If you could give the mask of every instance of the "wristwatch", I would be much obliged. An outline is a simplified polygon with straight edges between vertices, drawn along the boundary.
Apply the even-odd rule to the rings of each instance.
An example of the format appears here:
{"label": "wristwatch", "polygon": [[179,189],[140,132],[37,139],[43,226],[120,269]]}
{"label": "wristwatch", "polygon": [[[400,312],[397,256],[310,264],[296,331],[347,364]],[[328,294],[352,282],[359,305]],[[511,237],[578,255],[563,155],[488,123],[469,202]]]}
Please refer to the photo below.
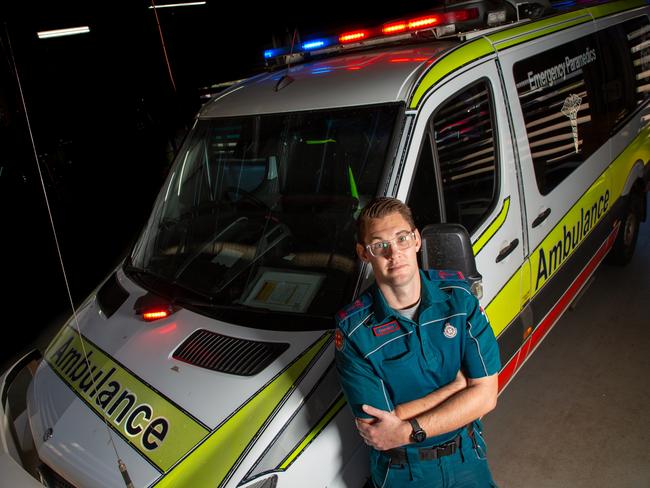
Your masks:
{"label": "wristwatch", "polygon": [[426,439],[427,435],[425,431],[421,427],[415,418],[409,419],[409,421],[412,427],[412,431],[410,435],[411,441],[418,443],[422,442]]}

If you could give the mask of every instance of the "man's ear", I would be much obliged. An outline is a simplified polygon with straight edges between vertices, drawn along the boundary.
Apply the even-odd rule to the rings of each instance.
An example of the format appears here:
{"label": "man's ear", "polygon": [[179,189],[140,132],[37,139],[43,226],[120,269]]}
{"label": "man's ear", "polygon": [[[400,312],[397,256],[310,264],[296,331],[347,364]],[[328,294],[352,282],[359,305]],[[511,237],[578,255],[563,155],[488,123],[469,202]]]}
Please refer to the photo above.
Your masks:
{"label": "man's ear", "polygon": [[421,236],[417,228],[414,231],[416,238],[416,252],[419,252],[420,248],[421,248],[422,242]]}
{"label": "man's ear", "polygon": [[361,244],[357,242],[356,247],[356,252],[359,258],[364,262],[369,262],[369,258],[367,249]]}

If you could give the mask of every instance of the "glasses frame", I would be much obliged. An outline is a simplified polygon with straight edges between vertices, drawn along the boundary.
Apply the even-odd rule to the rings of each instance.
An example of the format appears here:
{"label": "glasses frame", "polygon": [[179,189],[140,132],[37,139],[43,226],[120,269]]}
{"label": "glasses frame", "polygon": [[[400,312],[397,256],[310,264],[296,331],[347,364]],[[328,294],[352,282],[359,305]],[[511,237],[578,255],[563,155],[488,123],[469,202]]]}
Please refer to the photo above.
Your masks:
{"label": "glasses frame", "polygon": [[409,243],[409,245],[403,248],[396,247],[400,250],[406,250],[412,247],[417,240],[416,236],[415,229],[410,231],[405,234],[401,234],[389,240],[385,240],[366,245],[365,248],[373,257],[387,257],[380,254],[378,255],[373,252],[372,246],[377,244],[386,243],[388,244],[385,249],[389,248],[394,249],[393,247],[399,238],[409,235],[411,237],[406,241],[404,241]]}

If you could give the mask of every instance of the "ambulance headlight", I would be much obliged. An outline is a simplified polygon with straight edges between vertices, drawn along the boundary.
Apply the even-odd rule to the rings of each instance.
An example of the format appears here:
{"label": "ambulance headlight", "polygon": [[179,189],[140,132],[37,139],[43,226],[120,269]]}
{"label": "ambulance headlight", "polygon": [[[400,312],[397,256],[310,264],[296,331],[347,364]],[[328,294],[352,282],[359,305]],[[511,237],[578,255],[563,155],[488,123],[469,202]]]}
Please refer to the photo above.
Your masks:
{"label": "ambulance headlight", "polygon": [[276,488],[277,484],[277,479],[278,479],[276,475],[274,475],[267,478],[258,481],[246,486],[246,488]]}

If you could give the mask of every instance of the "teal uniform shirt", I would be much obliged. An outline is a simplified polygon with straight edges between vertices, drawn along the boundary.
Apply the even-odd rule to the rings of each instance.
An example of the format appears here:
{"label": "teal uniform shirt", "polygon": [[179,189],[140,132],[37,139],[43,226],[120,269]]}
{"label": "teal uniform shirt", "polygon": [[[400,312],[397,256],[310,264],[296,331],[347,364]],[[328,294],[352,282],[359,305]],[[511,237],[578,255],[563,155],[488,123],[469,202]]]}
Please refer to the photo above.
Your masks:
{"label": "teal uniform shirt", "polygon": [[[497,342],[486,316],[461,273],[453,271],[420,270],[421,284],[421,300],[416,320],[410,320],[388,305],[378,286],[374,284],[353,303],[336,315],[336,365],[344,394],[356,418],[370,418],[361,408],[364,403],[390,412],[397,405],[423,397],[454,380],[460,368],[469,379],[485,377],[500,372],[500,362]],[[455,437],[461,429],[429,438],[417,446],[426,447],[441,444]]]}

